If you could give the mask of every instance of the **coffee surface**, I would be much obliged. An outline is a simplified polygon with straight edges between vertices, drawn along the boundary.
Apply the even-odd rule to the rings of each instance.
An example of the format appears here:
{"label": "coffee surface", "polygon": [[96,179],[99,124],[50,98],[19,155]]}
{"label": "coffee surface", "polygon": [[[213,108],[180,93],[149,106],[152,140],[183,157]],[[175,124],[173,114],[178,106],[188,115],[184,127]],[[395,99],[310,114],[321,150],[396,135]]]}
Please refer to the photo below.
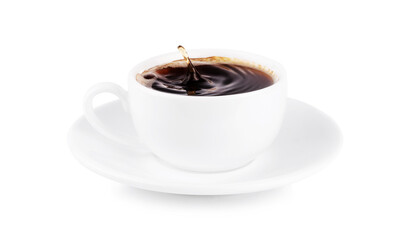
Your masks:
{"label": "coffee surface", "polygon": [[216,62],[206,61],[202,59],[191,59],[191,64],[184,64],[178,60],[171,63],[155,67],[145,71],[141,74],[142,78],[141,82],[147,82],[145,85],[159,91],[176,94],[184,95],[207,96],[214,96],[227,95],[250,92],[264,88],[273,84],[274,82],[271,74],[255,67],[231,62]]}

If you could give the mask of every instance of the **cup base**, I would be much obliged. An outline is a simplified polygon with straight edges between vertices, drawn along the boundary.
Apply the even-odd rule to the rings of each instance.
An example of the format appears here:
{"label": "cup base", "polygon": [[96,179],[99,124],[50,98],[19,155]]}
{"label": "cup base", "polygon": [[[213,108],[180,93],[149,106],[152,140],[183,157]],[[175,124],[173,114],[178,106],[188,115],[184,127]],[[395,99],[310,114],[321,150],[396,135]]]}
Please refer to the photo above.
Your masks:
{"label": "cup base", "polygon": [[244,164],[237,167],[232,168],[228,169],[214,170],[199,170],[197,169],[180,166],[171,162],[165,160],[154,154],[153,154],[160,163],[168,167],[174,168],[178,170],[181,170],[186,172],[197,173],[207,174],[216,173],[223,173],[235,171],[240,169],[244,168],[252,163],[256,160],[257,156],[257,155],[249,161],[248,161]]}

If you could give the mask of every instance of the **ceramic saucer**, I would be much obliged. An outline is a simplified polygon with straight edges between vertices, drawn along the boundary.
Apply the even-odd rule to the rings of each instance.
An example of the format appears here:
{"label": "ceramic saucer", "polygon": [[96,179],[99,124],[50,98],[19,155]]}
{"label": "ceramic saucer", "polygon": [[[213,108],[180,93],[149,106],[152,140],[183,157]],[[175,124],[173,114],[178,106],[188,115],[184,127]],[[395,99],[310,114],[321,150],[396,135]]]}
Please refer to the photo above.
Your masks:
{"label": "ceramic saucer", "polygon": [[[69,131],[68,142],[73,154],[84,166],[101,175],[124,184],[147,190],[170,193],[196,195],[217,195],[247,193],[266,190],[282,186],[299,180],[316,172],[329,163],[341,145],[341,133],[335,122],[322,112],[307,104],[293,99],[288,99],[287,108],[283,125],[278,136],[269,149],[259,155],[255,161],[240,169],[228,172],[218,173],[200,173],[183,171],[168,165],[153,155],[143,150],[142,145],[138,148],[131,148],[114,142],[101,135],[93,129],[83,117],[76,121]],[[96,112],[108,127],[127,136],[130,141],[135,141],[135,133],[130,116],[124,112],[120,103],[116,101],[104,105],[96,109]]]}

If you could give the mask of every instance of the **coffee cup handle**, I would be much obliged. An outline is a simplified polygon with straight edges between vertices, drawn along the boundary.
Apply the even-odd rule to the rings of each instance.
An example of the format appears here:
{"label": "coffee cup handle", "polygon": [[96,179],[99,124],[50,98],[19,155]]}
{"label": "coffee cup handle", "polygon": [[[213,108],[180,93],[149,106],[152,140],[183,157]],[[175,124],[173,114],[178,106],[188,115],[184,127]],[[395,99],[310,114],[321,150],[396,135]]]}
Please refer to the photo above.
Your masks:
{"label": "coffee cup handle", "polygon": [[107,82],[102,82],[104,83],[99,83],[93,86],[89,89],[85,95],[84,100],[83,106],[84,114],[90,125],[97,131],[101,134],[110,139],[122,144],[127,145],[133,145],[129,141],[125,139],[125,137],[119,135],[110,130],[100,121],[99,117],[95,114],[93,104],[93,100],[95,96],[101,93],[106,93],[104,92],[110,93],[118,97],[125,111],[129,113],[129,106],[128,93],[123,88],[116,84]]}

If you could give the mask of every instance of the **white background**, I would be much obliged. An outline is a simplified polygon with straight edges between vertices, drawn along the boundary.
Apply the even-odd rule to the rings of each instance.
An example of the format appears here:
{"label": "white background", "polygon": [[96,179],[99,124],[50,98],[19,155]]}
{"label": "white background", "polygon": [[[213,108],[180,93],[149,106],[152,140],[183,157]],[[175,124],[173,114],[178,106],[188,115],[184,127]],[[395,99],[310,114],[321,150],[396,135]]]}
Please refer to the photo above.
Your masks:
{"label": "white background", "polygon": [[[278,239],[407,239],[407,234],[407,105],[407,8],[404,1],[219,1],[21,1],[1,1],[0,6],[0,191],[0,239]],[[341,127],[344,138],[343,149],[333,163],[325,170],[300,182],[280,189],[254,194],[220,197],[194,197],[154,193],[130,188],[99,176],[82,167],[71,154],[66,143],[66,135],[70,126],[82,113],[82,98],[88,87],[98,82],[112,81],[126,87],[128,71],[138,62],[158,54],[174,51],[179,43],[188,48],[228,48],[247,51],[267,56],[282,63],[288,72],[289,96],[311,104],[330,115]],[[96,99],[98,104],[115,98],[102,96]]]}

